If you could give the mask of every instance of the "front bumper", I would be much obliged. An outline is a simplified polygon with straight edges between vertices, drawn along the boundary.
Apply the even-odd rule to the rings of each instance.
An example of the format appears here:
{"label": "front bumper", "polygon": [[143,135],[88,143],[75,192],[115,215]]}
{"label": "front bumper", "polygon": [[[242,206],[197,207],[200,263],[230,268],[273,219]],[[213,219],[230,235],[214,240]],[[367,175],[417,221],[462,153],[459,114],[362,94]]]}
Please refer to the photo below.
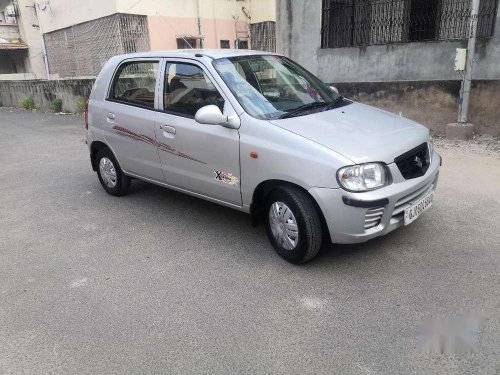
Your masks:
{"label": "front bumper", "polygon": [[317,202],[325,218],[330,234],[333,243],[342,243],[347,244],[364,242],[376,237],[384,235],[404,225],[404,210],[430,191],[436,189],[441,161],[441,157],[434,152],[431,165],[424,176],[409,180],[404,179],[395,163],[388,165],[393,178],[393,184],[374,191],[362,193],[351,193],[341,189],[313,188],[308,191]]}

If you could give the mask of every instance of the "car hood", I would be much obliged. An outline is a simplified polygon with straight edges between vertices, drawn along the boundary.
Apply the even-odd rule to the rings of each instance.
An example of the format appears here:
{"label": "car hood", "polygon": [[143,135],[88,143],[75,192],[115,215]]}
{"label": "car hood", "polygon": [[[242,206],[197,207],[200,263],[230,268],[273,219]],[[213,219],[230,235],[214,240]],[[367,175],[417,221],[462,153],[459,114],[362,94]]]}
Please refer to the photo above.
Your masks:
{"label": "car hood", "polygon": [[358,103],[354,103],[343,107],[327,111],[315,113],[303,116],[279,120],[271,120],[270,122],[275,125],[313,141],[341,154],[356,163],[374,162],[379,161],[387,163],[392,163],[396,157],[427,141],[429,132],[427,128],[413,121],[373,107]]}

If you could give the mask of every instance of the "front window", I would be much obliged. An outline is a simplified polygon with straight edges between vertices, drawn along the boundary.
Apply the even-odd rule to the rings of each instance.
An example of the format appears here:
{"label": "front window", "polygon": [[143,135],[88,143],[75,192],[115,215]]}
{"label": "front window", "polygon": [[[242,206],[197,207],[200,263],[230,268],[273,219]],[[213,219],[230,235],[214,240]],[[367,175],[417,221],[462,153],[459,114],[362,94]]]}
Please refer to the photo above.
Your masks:
{"label": "front window", "polygon": [[224,100],[218,91],[204,71],[199,66],[186,63],[168,63],[166,67],[164,87],[164,110],[170,113],[183,116],[194,117],[197,111],[201,108],[208,105],[217,105],[223,112],[224,104]]}
{"label": "front window", "polygon": [[270,55],[252,55],[218,59],[213,62],[215,68],[247,113],[254,117],[261,119],[274,119],[306,114],[312,111],[324,110],[338,101],[341,97],[329,87],[313,75],[295,63],[285,57]]}

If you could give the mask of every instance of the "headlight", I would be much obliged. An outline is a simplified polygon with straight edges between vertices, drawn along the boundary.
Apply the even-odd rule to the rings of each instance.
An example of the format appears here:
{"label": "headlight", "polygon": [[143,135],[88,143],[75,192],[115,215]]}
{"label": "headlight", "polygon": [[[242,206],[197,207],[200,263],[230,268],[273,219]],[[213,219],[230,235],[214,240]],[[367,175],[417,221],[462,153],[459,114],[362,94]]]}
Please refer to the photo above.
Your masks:
{"label": "headlight", "polygon": [[390,183],[390,175],[386,165],[379,163],[369,163],[367,164],[358,165],[341,168],[337,173],[338,180],[341,186],[350,191],[357,192],[363,192],[377,189],[387,185]]}

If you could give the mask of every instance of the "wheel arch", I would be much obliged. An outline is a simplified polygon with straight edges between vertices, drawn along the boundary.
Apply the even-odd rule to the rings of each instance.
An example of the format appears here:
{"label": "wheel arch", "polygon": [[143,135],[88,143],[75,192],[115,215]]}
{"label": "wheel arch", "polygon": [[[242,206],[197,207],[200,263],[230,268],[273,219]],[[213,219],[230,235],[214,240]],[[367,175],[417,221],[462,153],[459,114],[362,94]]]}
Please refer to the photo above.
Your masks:
{"label": "wheel arch", "polygon": [[112,152],[114,156],[117,161],[116,155],[111,148],[105,143],[101,141],[96,141],[91,142],[90,149],[90,156],[92,168],[95,171],[97,171],[97,156],[99,152],[103,149],[108,149]]}
{"label": "wheel arch", "polygon": [[250,211],[253,225],[256,226],[263,222],[265,213],[264,207],[266,198],[273,190],[283,186],[288,186],[296,188],[300,190],[308,196],[310,197],[320,217],[323,233],[327,236],[327,240],[331,241],[329,230],[323,213],[319,205],[313,196],[303,187],[295,183],[283,180],[276,179],[272,179],[261,182],[257,185],[253,193],[252,200],[250,207]]}

